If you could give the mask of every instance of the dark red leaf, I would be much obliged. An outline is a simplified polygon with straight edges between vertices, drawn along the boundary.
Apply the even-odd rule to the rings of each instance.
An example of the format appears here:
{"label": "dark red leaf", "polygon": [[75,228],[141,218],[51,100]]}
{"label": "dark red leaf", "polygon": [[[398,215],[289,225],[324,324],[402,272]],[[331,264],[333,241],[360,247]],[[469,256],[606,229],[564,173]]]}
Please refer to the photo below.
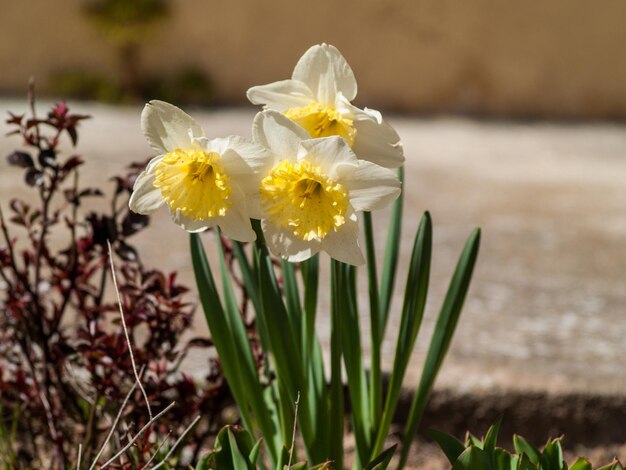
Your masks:
{"label": "dark red leaf", "polygon": [[11,199],[9,203],[9,207],[17,214],[21,216],[22,216],[26,215],[29,211],[30,210],[30,206],[23,201],[19,199],[13,198],[15,199]]}
{"label": "dark red leaf", "polygon": [[34,168],[31,168],[26,171],[25,178],[26,183],[30,186],[40,186],[44,181],[44,176],[42,172]]}
{"label": "dark red leaf", "polygon": [[62,171],[66,173],[84,163],[84,161],[78,156],[72,156],[64,163],[62,167]]}
{"label": "dark red leaf", "polygon": [[66,129],[69,135],[73,145],[76,146],[78,139],[78,134],[75,127],[71,126],[73,127],[69,127]]}
{"label": "dark red leaf", "polygon": [[21,123],[24,117],[24,114],[20,115],[17,115],[10,112],[8,112],[10,118],[6,120],[6,123],[9,124],[21,125]]}
{"label": "dark red leaf", "polygon": [[120,242],[115,250],[119,257],[125,261],[137,261],[138,257],[137,251],[131,246],[123,242]]}
{"label": "dark red leaf", "polygon": [[34,162],[30,154],[26,152],[19,151],[15,151],[7,156],[7,162],[12,165],[24,168],[31,168],[34,166]]}
{"label": "dark red leaf", "polygon": [[38,156],[38,160],[39,164],[43,167],[55,168],[57,166],[56,157],[56,152],[51,149],[45,149],[40,152]]}
{"label": "dark red leaf", "polygon": [[87,196],[103,196],[104,194],[100,189],[96,188],[88,188],[79,192],[78,195],[79,198]]}
{"label": "dark red leaf", "polygon": [[125,236],[129,236],[134,234],[146,227],[149,223],[149,216],[139,214],[129,211],[122,221],[122,234]]}

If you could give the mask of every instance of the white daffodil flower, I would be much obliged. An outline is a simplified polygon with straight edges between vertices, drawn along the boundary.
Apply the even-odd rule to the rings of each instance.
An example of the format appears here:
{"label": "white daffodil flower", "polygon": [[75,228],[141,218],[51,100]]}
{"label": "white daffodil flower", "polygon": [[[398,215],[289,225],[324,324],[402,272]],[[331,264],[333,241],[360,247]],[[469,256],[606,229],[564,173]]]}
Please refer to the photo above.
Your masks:
{"label": "white daffodil flower", "polygon": [[160,154],[150,161],[146,168],[136,179],[129,203],[130,209],[141,214],[150,214],[164,204],[168,205],[174,222],[189,232],[198,232],[218,225],[225,235],[234,240],[243,241],[253,241],[256,237],[249,218],[261,218],[261,213],[250,213],[247,200],[258,191],[262,167],[271,163],[271,155],[262,147],[237,136],[210,140],[205,137],[202,129],[191,117],[175,106],[161,101],[151,101],[144,108],[141,118],[142,129],[151,146]]}
{"label": "white daffodil flower", "polygon": [[264,213],[262,225],[267,245],[271,252],[293,262],[306,260],[320,251],[326,251],[333,259],[354,265],[362,265],[365,260],[358,241],[359,229],[356,212],[379,209],[393,201],[400,194],[400,183],[394,171],[366,161],[358,160],[345,139],[337,136],[312,139],[306,131],[279,112],[267,110],[256,115],[253,125],[253,139],[273,154],[273,167],[261,181],[258,202]]}
{"label": "white daffodil flower", "polygon": [[396,168],[402,165],[404,161],[403,151],[399,136],[394,129],[385,122],[378,111],[371,109],[359,109],[351,104],[357,93],[357,84],[352,70],[340,52],[332,45],[323,44],[314,46],[307,50],[297,63],[290,79],[250,88],[247,93],[247,97],[253,104],[264,105],[264,109],[272,109],[282,113],[307,130],[311,138],[334,136],[339,136],[345,139],[359,159],[366,160],[387,168]]}

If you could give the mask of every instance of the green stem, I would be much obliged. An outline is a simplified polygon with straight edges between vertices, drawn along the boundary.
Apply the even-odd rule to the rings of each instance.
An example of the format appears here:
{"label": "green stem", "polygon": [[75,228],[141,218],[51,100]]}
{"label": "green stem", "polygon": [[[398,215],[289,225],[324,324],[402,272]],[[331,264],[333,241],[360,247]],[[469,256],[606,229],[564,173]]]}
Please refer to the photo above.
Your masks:
{"label": "green stem", "polygon": [[341,264],[333,259],[331,262],[331,368],[330,401],[330,457],[334,464],[334,468],[343,469],[343,438],[344,431],[343,427],[344,411],[343,389],[341,369],[341,313],[339,310],[339,296],[343,294],[340,289]]}
{"label": "green stem", "polygon": [[363,217],[364,224],[368,279],[370,310],[371,352],[370,381],[369,384],[370,409],[371,421],[375,428],[380,419],[382,408],[381,352],[382,326],[382,318],[379,300],[378,281],[372,218],[370,212],[364,212]]}

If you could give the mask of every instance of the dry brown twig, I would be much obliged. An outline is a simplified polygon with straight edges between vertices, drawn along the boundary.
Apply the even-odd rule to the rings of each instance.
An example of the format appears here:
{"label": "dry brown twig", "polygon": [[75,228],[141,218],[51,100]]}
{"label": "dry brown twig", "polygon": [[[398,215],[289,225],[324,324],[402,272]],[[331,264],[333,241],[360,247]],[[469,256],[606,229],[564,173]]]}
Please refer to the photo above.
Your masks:
{"label": "dry brown twig", "polygon": [[125,320],[120,292],[118,287],[114,262],[112,252],[112,248],[109,240],[107,240],[108,253],[109,257],[112,278],[115,292],[116,292],[122,326],[128,347],[132,368],[137,384],[141,391],[145,401],[150,420],[152,420],[153,416],[147,394],[141,382],[136,365],[128,331]]}
{"label": "dry brown twig", "polygon": [[[122,303],[116,277],[111,245],[107,239],[108,252],[114,289],[116,293],[122,325],[130,355],[133,372],[136,380],[124,400],[107,436],[88,470],[93,470],[109,443],[120,420],[127,403],[137,387],[139,387],[145,400],[149,415],[149,421],[131,438],[127,444],[123,447],[101,466],[99,470],[103,470],[125,453],[159,418],[175,406],[175,402],[171,403],[157,414],[153,416],[147,395],[140,379],[143,374],[144,367],[138,372],[136,366],[129,334],[125,321]],[[151,470],[156,470],[164,465],[184,438],[200,419],[198,415],[182,433],[172,446],[164,458],[158,464],[151,468]],[[146,468],[156,457],[159,451],[170,435],[171,431],[159,445],[147,463]],[[79,457],[78,468],[80,468],[80,455],[82,447],[79,445]]]}

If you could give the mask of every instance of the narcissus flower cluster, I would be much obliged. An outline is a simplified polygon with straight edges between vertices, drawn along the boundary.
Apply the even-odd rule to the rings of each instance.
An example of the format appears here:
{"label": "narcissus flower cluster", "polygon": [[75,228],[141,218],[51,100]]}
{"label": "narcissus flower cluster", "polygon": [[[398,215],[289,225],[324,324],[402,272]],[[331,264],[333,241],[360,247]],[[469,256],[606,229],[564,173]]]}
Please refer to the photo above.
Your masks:
{"label": "narcissus flower cluster", "polygon": [[357,212],[383,208],[400,195],[400,183],[393,169],[402,165],[404,158],[398,135],[382,118],[379,112],[365,108],[361,110],[350,103],[356,95],[357,87],[352,70],[336,48],[323,44],[311,47],[297,63],[291,79],[251,88],[247,94],[251,102],[266,107],[255,117],[252,128],[253,141],[237,136],[211,140],[191,117],[175,106],[161,101],[152,101],[144,108],[141,121],[145,136],[159,155],[152,159],[137,179],[129,204],[133,211],[147,215],[165,204],[169,208],[173,221],[189,232],[196,232],[217,226],[231,239],[246,242],[256,240],[250,219],[260,219],[267,246],[271,252],[290,261],[304,261],[322,250],[341,262],[358,265],[365,262],[359,243]]}

